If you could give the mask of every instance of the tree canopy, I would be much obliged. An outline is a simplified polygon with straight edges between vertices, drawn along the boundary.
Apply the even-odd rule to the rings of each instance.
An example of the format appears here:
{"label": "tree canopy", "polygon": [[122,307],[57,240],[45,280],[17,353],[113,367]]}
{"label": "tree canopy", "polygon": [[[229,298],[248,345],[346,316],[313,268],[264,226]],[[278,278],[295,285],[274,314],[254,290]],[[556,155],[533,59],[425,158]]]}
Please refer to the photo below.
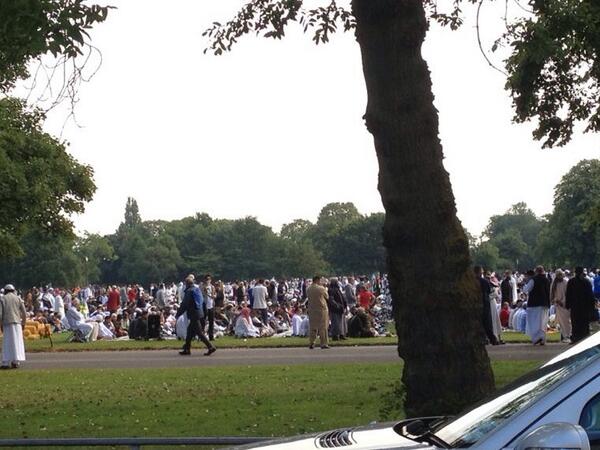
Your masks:
{"label": "tree canopy", "polygon": [[89,5],[83,0],[14,0],[0,2],[0,72],[0,92],[9,92],[19,79],[26,79],[30,76],[29,65],[31,61],[49,53],[63,62],[81,55],[83,47],[89,42],[89,30],[96,24],[105,21],[110,7],[93,4]]}
{"label": "tree canopy", "polygon": [[548,217],[547,224],[543,233],[540,238],[540,251],[545,259],[554,265],[562,265],[569,266],[580,265],[595,267],[600,263],[600,160],[583,160],[565,174],[555,189],[554,204],[554,210]]}
{"label": "tree canopy", "polygon": [[19,238],[27,227],[57,234],[69,234],[72,230],[72,224],[69,218],[70,214],[83,212],[85,203],[91,200],[96,188],[92,178],[93,172],[91,167],[77,162],[66,150],[66,145],[43,131],[42,127],[44,115],[40,110],[27,108],[22,101],[8,97],[0,99],[0,203],[2,210],[0,217],[0,257],[7,257],[20,253]]}
{"label": "tree canopy", "polygon": [[[537,125],[533,135],[535,139],[543,141],[543,147],[563,146],[571,140],[577,123],[585,123],[585,131],[600,131],[600,21],[600,5],[592,0],[529,0],[526,7],[517,2],[506,2],[504,18],[505,32],[493,43],[492,52],[505,47],[510,53],[503,63],[507,77],[506,88],[512,96],[516,122],[534,121]],[[341,7],[333,0],[320,7],[304,8],[304,0],[253,0],[248,2],[234,18],[224,23],[216,22],[203,34],[209,38],[208,50],[217,55],[230,50],[244,34],[254,34],[273,39],[281,39],[290,23],[298,22],[306,32],[310,31],[315,44],[328,42],[332,34],[339,30],[348,31],[355,28],[356,20],[352,12]],[[423,0],[427,20],[455,29],[463,25],[470,5],[481,7],[495,0],[455,0],[446,3],[435,0]]]}
{"label": "tree canopy", "polygon": [[491,217],[488,225],[484,231],[479,242],[472,246],[472,253],[474,262],[492,270],[517,269],[523,271],[531,268],[540,263],[550,267],[572,268],[577,265],[596,267],[600,262],[600,160],[582,160],[567,172],[555,188],[554,209],[550,214],[542,218],[537,217],[524,203],[517,203],[503,214]]}
{"label": "tree canopy", "polygon": [[[298,219],[283,227],[279,234],[253,217],[247,217],[235,220],[215,219],[204,213],[171,221],[143,221],[135,199],[128,197],[122,222],[114,233],[106,236],[87,234],[77,238],[71,235],[60,235],[49,240],[41,230],[25,233],[19,242],[25,254],[0,264],[0,279],[10,280],[24,287],[36,285],[53,284],[72,286],[88,283],[136,282],[145,284],[183,279],[189,273],[201,274],[208,273],[225,280],[249,279],[259,277],[312,277],[315,273],[330,274],[369,274],[383,269],[385,258],[381,238],[384,214],[361,215],[352,203],[326,205],[319,217],[334,221],[324,228],[305,219]],[[331,213],[350,210],[350,215]],[[328,242],[327,253],[320,242]]]}

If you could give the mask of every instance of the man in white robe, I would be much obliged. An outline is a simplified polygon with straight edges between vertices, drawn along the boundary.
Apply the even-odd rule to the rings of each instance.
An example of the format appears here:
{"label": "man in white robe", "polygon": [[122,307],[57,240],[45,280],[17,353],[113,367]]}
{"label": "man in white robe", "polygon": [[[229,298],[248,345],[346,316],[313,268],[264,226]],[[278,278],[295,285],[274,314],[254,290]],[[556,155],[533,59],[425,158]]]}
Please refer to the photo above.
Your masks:
{"label": "man in white robe", "polygon": [[26,321],[26,312],[23,300],[15,293],[15,287],[9,284],[4,287],[4,294],[0,300],[0,329],[3,333],[2,358],[1,369],[18,368],[21,362],[25,360],[25,354],[23,336],[23,331]]}
{"label": "man in white robe", "polygon": [[65,314],[65,305],[60,291],[59,290],[57,294],[54,298],[54,312],[56,312],[61,320],[64,318]]}
{"label": "man in white robe", "polygon": [[95,341],[98,336],[99,327],[97,322],[87,322],[83,314],[78,310],[79,306],[79,301],[73,298],[71,308],[67,309],[66,315],[71,329],[76,329],[80,331],[88,342]]}
{"label": "man in white robe", "polygon": [[302,324],[305,318],[304,312],[301,307],[297,312],[292,318],[292,334],[293,336],[297,336],[306,337],[307,335],[308,334],[302,332],[305,330],[302,330]]}
{"label": "man in white robe", "polygon": [[534,274],[530,274],[530,278],[522,291],[528,295],[526,333],[531,339],[533,345],[544,345],[546,340],[546,332],[548,321],[548,312],[550,305],[550,282],[547,277],[543,266],[537,266]]}
{"label": "man in white robe", "polygon": [[564,272],[559,268],[555,273],[555,277],[551,285],[550,291],[551,293],[551,304],[555,306],[555,312],[561,333],[561,340],[566,343],[570,342],[570,338],[572,333],[570,311],[566,309],[566,291],[568,279],[566,279]]}

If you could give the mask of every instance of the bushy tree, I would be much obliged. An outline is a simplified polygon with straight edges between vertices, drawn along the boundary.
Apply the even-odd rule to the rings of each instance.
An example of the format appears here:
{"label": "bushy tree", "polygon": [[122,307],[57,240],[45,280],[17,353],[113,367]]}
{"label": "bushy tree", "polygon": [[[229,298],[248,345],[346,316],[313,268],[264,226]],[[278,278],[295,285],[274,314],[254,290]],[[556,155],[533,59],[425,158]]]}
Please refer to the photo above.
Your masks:
{"label": "bushy tree", "polygon": [[96,234],[85,233],[83,237],[78,238],[75,244],[75,252],[78,257],[81,269],[82,277],[82,281],[86,283],[99,283],[103,281],[103,271],[104,267],[115,259],[114,249],[107,238]]}
{"label": "bushy tree", "polygon": [[[537,217],[525,203],[521,202],[514,205],[503,214],[492,216],[483,234],[483,238],[487,244],[483,252],[477,252],[478,257],[485,255],[489,262],[494,261],[495,266],[483,265],[487,268],[499,271],[506,269],[516,269],[523,271],[534,267],[538,261],[537,245],[539,236],[544,224],[543,220]],[[495,253],[492,247],[498,250],[498,259],[492,257]]]}
{"label": "bushy tree", "polygon": [[500,262],[501,261],[499,249],[494,244],[489,241],[483,241],[472,249],[472,257],[474,264],[481,266],[486,270],[497,271],[501,270],[502,266]]}
{"label": "bushy tree", "polygon": [[83,267],[80,259],[74,251],[75,239],[73,235],[49,232],[45,229],[28,227],[20,238],[19,245],[23,252],[19,257],[4,258],[0,259],[0,279],[6,283],[10,282],[24,289],[34,286],[45,286],[49,285],[67,287],[75,286],[83,282]]}
{"label": "bushy tree", "polygon": [[66,150],[66,145],[43,131],[42,126],[45,116],[40,110],[27,108],[23,102],[12,98],[2,98],[0,102],[0,203],[2,210],[0,217],[0,257],[11,257],[19,255],[22,251],[19,241],[21,235],[28,228],[56,234],[72,235],[72,223],[68,216],[73,213],[83,213],[86,202],[91,200],[96,188],[92,178],[93,172],[91,167],[77,162]]}
{"label": "bushy tree", "polygon": [[548,221],[540,237],[540,247],[544,258],[556,266],[572,267],[578,265],[594,267],[600,263],[600,159],[581,161],[565,174],[555,189],[554,202],[554,210],[548,217]]}

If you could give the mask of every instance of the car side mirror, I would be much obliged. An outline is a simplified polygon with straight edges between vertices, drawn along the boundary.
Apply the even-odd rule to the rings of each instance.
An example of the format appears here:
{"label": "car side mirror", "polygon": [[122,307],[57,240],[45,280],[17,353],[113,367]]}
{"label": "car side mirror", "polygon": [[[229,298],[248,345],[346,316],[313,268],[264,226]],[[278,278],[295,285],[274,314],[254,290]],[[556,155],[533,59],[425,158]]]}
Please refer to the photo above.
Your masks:
{"label": "car side mirror", "polygon": [[520,440],[515,450],[556,450],[563,449],[590,450],[590,443],[587,435],[585,431],[581,426],[568,423],[549,423],[541,426],[533,430]]}

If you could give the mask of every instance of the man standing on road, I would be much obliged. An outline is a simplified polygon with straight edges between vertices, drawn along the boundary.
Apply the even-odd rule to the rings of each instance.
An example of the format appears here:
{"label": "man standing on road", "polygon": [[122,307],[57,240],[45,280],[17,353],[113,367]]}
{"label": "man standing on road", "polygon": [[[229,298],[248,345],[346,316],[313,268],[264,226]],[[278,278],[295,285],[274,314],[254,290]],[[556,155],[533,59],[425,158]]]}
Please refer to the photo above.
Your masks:
{"label": "man standing on road", "polygon": [[595,301],[591,284],[584,273],[583,267],[577,267],[575,270],[575,276],[568,281],[566,291],[566,308],[570,310],[572,329],[571,343],[575,343],[584,339],[590,335],[589,323],[595,320],[598,320],[595,305]]}
{"label": "man standing on road", "polygon": [[185,281],[186,287],[184,293],[183,300],[176,314],[176,318],[187,312],[189,323],[186,335],[186,340],[180,355],[191,355],[191,342],[194,337],[198,336],[208,349],[204,356],[209,356],[217,350],[207,338],[203,328],[201,327],[200,320],[203,316],[203,298],[199,287],[194,283],[195,279],[193,275],[188,275]]}
{"label": "man standing on road", "polygon": [[328,349],[328,336],[329,314],[327,304],[328,296],[328,292],[322,285],[321,276],[315,276],[312,283],[307,289],[306,293],[308,298],[307,303],[307,310],[309,318],[309,348],[313,349],[317,334],[319,333],[321,349]]}
{"label": "man standing on road", "polygon": [[26,312],[23,300],[15,293],[14,285],[8,284],[4,287],[4,294],[0,299],[0,329],[3,333],[2,358],[1,369],[18,368],[21,361],[25,361],[25,354],[23,336],[23,331],[26,321]]}

